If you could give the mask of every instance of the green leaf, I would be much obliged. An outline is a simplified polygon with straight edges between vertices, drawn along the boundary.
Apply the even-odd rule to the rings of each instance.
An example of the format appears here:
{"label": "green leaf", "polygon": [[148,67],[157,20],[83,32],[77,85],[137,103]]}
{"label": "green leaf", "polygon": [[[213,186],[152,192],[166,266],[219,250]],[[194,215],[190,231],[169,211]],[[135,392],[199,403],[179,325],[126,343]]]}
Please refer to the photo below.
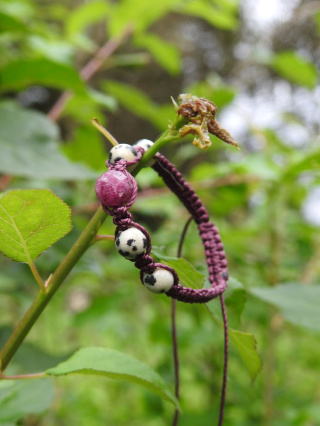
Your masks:
{"label": "green leaf", "polygon": [[171,44],[166,42],[160,38],[153,34],[147,33],[149,34],[144,33],[134,36],[134,44],[138,47],[146,48],[157,62],[172,75],[176,75],[180,72],[181,68],[181,59],[179,51],[175,46]]}
{"label": "green leaf", "polygon": [[283,170],[282,179],[290,183],[293,179],[297,177],[302,173],[306,171],[311,171],[313,170],[318,171],[320,166],[320,150],[316,150],[310,153],[310,150],[306,152],[300,153],[293,157],[290,165],[289,165]]}
{"label": "green leaf", "polygon": [[169,260],[165,260],[161,259],[161,263],[169,266],[174,269],[177,273],[179,277],[179,282],[183,283],[185,286],[195,288],[202,288],[204,284],[205,279],[205,275],[204,275],[196,270],[191,263],[189,263],[186,259],[182,258],[172,258]]}
{"label": "green leaf", "polygon": [[311,89],[315,87],[317,83],[318,78],[318,74],[316,66],[312,62],[308,61],[297,53],[293,51],[286,51],[273,55],[272,59],[270,64],[275,71],[280,75],[286,79],[294,83]]}
{"label": "green leaf", "polygon": [[42,178],[67,179],[92,179],[96,178],[96,174],[84,166],[70,162],[60,153],[57,141],[59,133],[58,126],[52,122],[42,113],[27,110],[10,103],[1,103],[0,108],[0,172],[8,175]]}
{"label": "green leaf", "polygon": [[66,30],[69,37],[72,37],[78,33],[82,32],[86,27],[100,21],[105,20],[110,9],[110,4],[104,0],[105,1],[89,1],[91,2],[81,4],[78,8],[74,9],[68,18],[66,22]]}
{"label": "green leaf", "polygon": [[[10,421],[14,422],[29,414],[36,414],[41,413],[50,407],[54,397],[53,387],[51,379],[45,378],[46,379],[30,380],[22,380],[11,382],[10,386],[11,394],[5,399],[1,401],[0,422],[6,422]],[[6,381],[1,381],[0,395],[3,390],[3,384]]]}
{"label": "green leaf", "polygon": [[36,258],[45,250],[58,240],[68,233],[72,227],[70,219],[71,212],[68,206],[59,198],[49,190],[13,190],[8,192],[0,198],[0,250],[7,256],[16,261],[30,263]]}
{"label": "green leaf", "polygon": [[[107,156],[103,141],[99,132],[92,126],[79,126],[76,131],[76,133],[73,141],[67,144],[63,144],[63,150],[69,158],[73,161],[81,162],[87,164],[91,168],[98,171],[105,170],[105,160]],[[88,141],[90,141],[90,149],[88,149]]]}
{"label": "green leaf", "polygon": [[22,32],[28,32],[28,27],[20,20],[15,17],[0,11],[0,23],[1,21],[0,33],[11,32],[17,33]]}
{"label": "green leaf", "polygon": [[229,328],[229,336],[231,341],[234,345],[238,353],[245,365],[252,381],[254,381],[261,370],[262,366],[261,359],[257,351],[257,343],[255,337],[250,333],[246,333],[238,330],[234,330]]}
{"label": "green leaf", "polygon": [[242,284],[234,278],[230,277],[228,281],[228,286],[224,294],[225,296],[225,301],[227,309],[229,326],[235,327],[240,325],[241,320],[241,316],[245,307],[247,299],[246,296],[246,292]]}
{"label": "green leaf", "polygon": [[60,89],[71,90],[78,92],[82,92],[85,90],[85,86],[77,71],[65,64],[55,62],[48,59],[22,59],[11,63],[4,68],[1,72],[1,91],[17,90],[21,90],[33,85],[41,85]]}
{"label": "green leaf", "polygon": [[248,291],[260,299],[277,307],[288,321],[294,324],[316,332],[320,332],[320,312],[319,308],[320,292],[320,286],[308,286],[300,284],[288,283],[290,284],[283,284],[270,288],[252,288]]}
{"label": "green leaf", "polygon": [[[257,343],[255,338],[252,333],[247,333],[228,327],[228,333],[231,341],[234,345],[237,352],[241,359],[244,363],[252,381],[254,381],[262,366],[261,359],[257,351]],[[240,317],[245,306],[246,301],[246,297],[244,289],[241,283],[235,279],[230,277],[227,289],[224,295],[227,308],[228,320],[232,318],[231,322],[240,323]],[[205,305],[213,318],[222,328],[223,326],[220,304],[218,304],[216,298]],[[206,282],[206,286],[210,285]]]}
{"label": "green leaf", "polygon": [[55,367],[46,371],[46,374],[57,376],[71,374],[89,374],[100,375],[119,380],[125,380],[142,386],[178,407],[178,403],[168,386],[161,376],[148,366],[140,361],[126,354],[108,348],[90,347],[81,349],[74,354],[71,358]]}
{"label": "green leaf", "polygon": [[207,21],[209,24],[218,28],[231,30],[236,28],[238,22],[236,12],[237,14],[238,2],[228,1],[218,2],[208,2],[201,0],[196,0],[189,2],[181,2],[179,9],[178,9],[180,13],[182,13],[201,18]]}
{"label": "green leaf", "polygon": [[117,36],[123,29],[126,25],[130,24],[134,25],[134,29],[138,32],[144,31],[153,23],[158,20],[168,12],[173,4],[178,2],[175,0],[166,0],[151,2],[148,0],[122,0],[117,3],[113,10],[108,27],[110,37]]}
{"label": "green leaf", "polygon": [[[225,303],[227,308],[228,320],[229,326],[234,327],[239,327],[241,320],[241,316],[246,304],[247,299],[246,296],[246,292],[242,284],[237,280],[235,278],[229,277],[228,284],[227,288],[224,294]],[[211,312],[214,313],[222,322],[221,309],[220,304],[217,303],[216,299],[208,302],[207,305]],[[210,287],[210,283],[207,281],[205,285],[206,289]]]}
{"label": "green leaf", "polygon": [[[160,106],[155,103],[145,94],[139,90],[127,84],[109,80],[109,81],[104,82],[103,86],[106,92],[117,99],[119,103],[136,115],[152,122],[156,127],[162,131],[167,127],[170,119],[170,114],[168,117],[168,110],[167,106]],[[173,107],[171,106],[172,113],[174,113]]]}
{"label": "green leaf", "polygon": [[28,42],[31,48],[42,57],[47,59],[56,63],[61,63],[66,65],[70,64],[73,56],[74,50],[70,44],[63,41],[49,40],[44,37],[36,36],[32,36],[28,38]]}

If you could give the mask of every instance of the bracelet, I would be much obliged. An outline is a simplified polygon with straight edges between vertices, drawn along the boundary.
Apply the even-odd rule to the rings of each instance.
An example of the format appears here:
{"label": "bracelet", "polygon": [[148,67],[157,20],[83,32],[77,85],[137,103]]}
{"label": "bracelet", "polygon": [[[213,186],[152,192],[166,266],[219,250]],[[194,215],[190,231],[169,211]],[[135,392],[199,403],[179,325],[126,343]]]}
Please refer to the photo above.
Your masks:
{"label": "bracelet", "polygon": [[223,420],[226,392],[228,360],[228,323],[223,293],[227,287],[228,273],[226,257],[220,235],[217,228],[209,219],[209,215],[202,202],[191,187],[173,165],[162,155],[158,153],[154,156],[149,165],[155,170],[169,188],[182,202],[197,224],[199,232],[203,245],[209,274],[210,289],[195,289],[185,287],[179,284],[179,277],[173,268],[160,263],[156,263],[150,255],[151,249],[151,239],[146,229],[132,220],[132,215],[128,210],[133,204],[137,194],[137,184],[134,178],[127,170],[139,162],[143,154],[153,143],[149,140],[143,139],[133,146],[125,144],[118,144],[112,148],[106,164],[108,171],[99,177],[95,186],[97,196],[105,212],[114,217],[113,221],[116,226],[115,237],[115,245],[120,255],[135,263],[136,268],[140,269],[140,278],[142,283],[146,288],[155,293],[164,293],[169,297],[188,303],[204,303],[219,296],[221,305],[224,330],[224,361],[219,418],[218,425],[222,426]]}
{"label": "bracelet", "polygon": [[150,255],[152,246],[150,237],[146,229],[132,220],[132,215],[128,210],[133,204],[137,194],[137,184],[134,178],[127,170],[139,161],[145,151],[151,146],[153,142],[143,139],[133,146],[125,144],[119,144],[112,148],[106,164],[108,171],[98,178],[95,188],[97,196],[104,210],[113,217],[113,222],[117,227],[115,233],[115,242],[116,248],[121,255],[134,263],[139,270],[142,284],[151,291],[155,293],[164,293],[169,297],[188,303],[204,303],[223,294],[227,286],[228,273],[226,256],[217,227],[209,220],[209,216],[202,202],[191,187],[173,165],[162,155],[158,153],[154,157],[152,167],[163,180],[170,190],[177,195],[197,224],[199,232],[203,245],[209,273],[209,280],[211,285],[209,289],[195,289],[182,286],[179,282],[179,277],[173,268],[160,263],[156,263]]}

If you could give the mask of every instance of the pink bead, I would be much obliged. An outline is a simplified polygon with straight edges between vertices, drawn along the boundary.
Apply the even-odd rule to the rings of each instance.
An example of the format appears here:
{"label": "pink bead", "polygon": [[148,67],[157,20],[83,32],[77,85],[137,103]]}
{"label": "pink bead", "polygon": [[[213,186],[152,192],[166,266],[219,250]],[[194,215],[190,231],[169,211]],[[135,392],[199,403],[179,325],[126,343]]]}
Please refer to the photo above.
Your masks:
{"label": "pink bead", "polygon": [[98,178],[95,187],[97,197],[101,203],[103,205],[110,208],[120,207],[132,204],[134,200],[137,187],[135,179],[128,173],[124,173],[119,171],[113,170],[109,170]]}

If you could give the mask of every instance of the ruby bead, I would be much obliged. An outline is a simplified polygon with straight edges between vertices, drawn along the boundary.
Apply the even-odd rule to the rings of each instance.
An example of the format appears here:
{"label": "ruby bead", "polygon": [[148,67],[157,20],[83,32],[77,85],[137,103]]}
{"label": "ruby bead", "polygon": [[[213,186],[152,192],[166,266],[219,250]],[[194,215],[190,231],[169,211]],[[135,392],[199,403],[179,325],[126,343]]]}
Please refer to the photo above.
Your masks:
{"label": "ruby bead", "polygon": [[135,179],[128,173],[124,173],[119,171],[113,170],[109,170],[98,178],[95,187],[97,197],[103,206],[110,208],[120,207],[128,205],[132,205],[137,186]]}

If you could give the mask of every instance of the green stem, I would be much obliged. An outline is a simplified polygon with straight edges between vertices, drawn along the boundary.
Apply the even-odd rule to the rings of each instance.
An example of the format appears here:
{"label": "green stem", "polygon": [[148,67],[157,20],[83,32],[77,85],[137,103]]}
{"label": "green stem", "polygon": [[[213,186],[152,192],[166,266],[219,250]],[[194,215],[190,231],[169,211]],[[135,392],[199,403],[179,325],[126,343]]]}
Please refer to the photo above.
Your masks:
{"label": "green stem", "polygon": [[[44,289],[40,290],[36,298],[15,329],[3,348],[0,353],[0,372],[4,371],[29,332],[53,296],[81,257],[92,244],[100,227],[107,216],[101,206],[94,215],[80,236],[61,263],[53,274],[49,278]],[[151,159],[162,146],[173,140],[180,139],[178,131],[169,129],[163,133],[150,149],[144,154],[138,165],[132,173],[135,177],[144,165]],[[175,129],[178,129],[184,122],[178,118],[175,124]]]}
{"label": "green stem", "polygon": [[31,262],[30,261],[29,266],[33,275],[39,286],[42,291],[45,291],[45,285],[34,263],[35,262]]}
{"label": "green stem", "polygon": [[98,230],[106,218],[106,214],[101,207],[100,207],[90,221],[83,232],[73,246],[52,276],[50,278],[44,291],[40,291],[32,304],[17,326],[0,353],[0,359],[1,371],[4,371],[10,361],[24,340],[30,330],[37,320],[40,315],[60,286],[69,273],[90,245]]}

